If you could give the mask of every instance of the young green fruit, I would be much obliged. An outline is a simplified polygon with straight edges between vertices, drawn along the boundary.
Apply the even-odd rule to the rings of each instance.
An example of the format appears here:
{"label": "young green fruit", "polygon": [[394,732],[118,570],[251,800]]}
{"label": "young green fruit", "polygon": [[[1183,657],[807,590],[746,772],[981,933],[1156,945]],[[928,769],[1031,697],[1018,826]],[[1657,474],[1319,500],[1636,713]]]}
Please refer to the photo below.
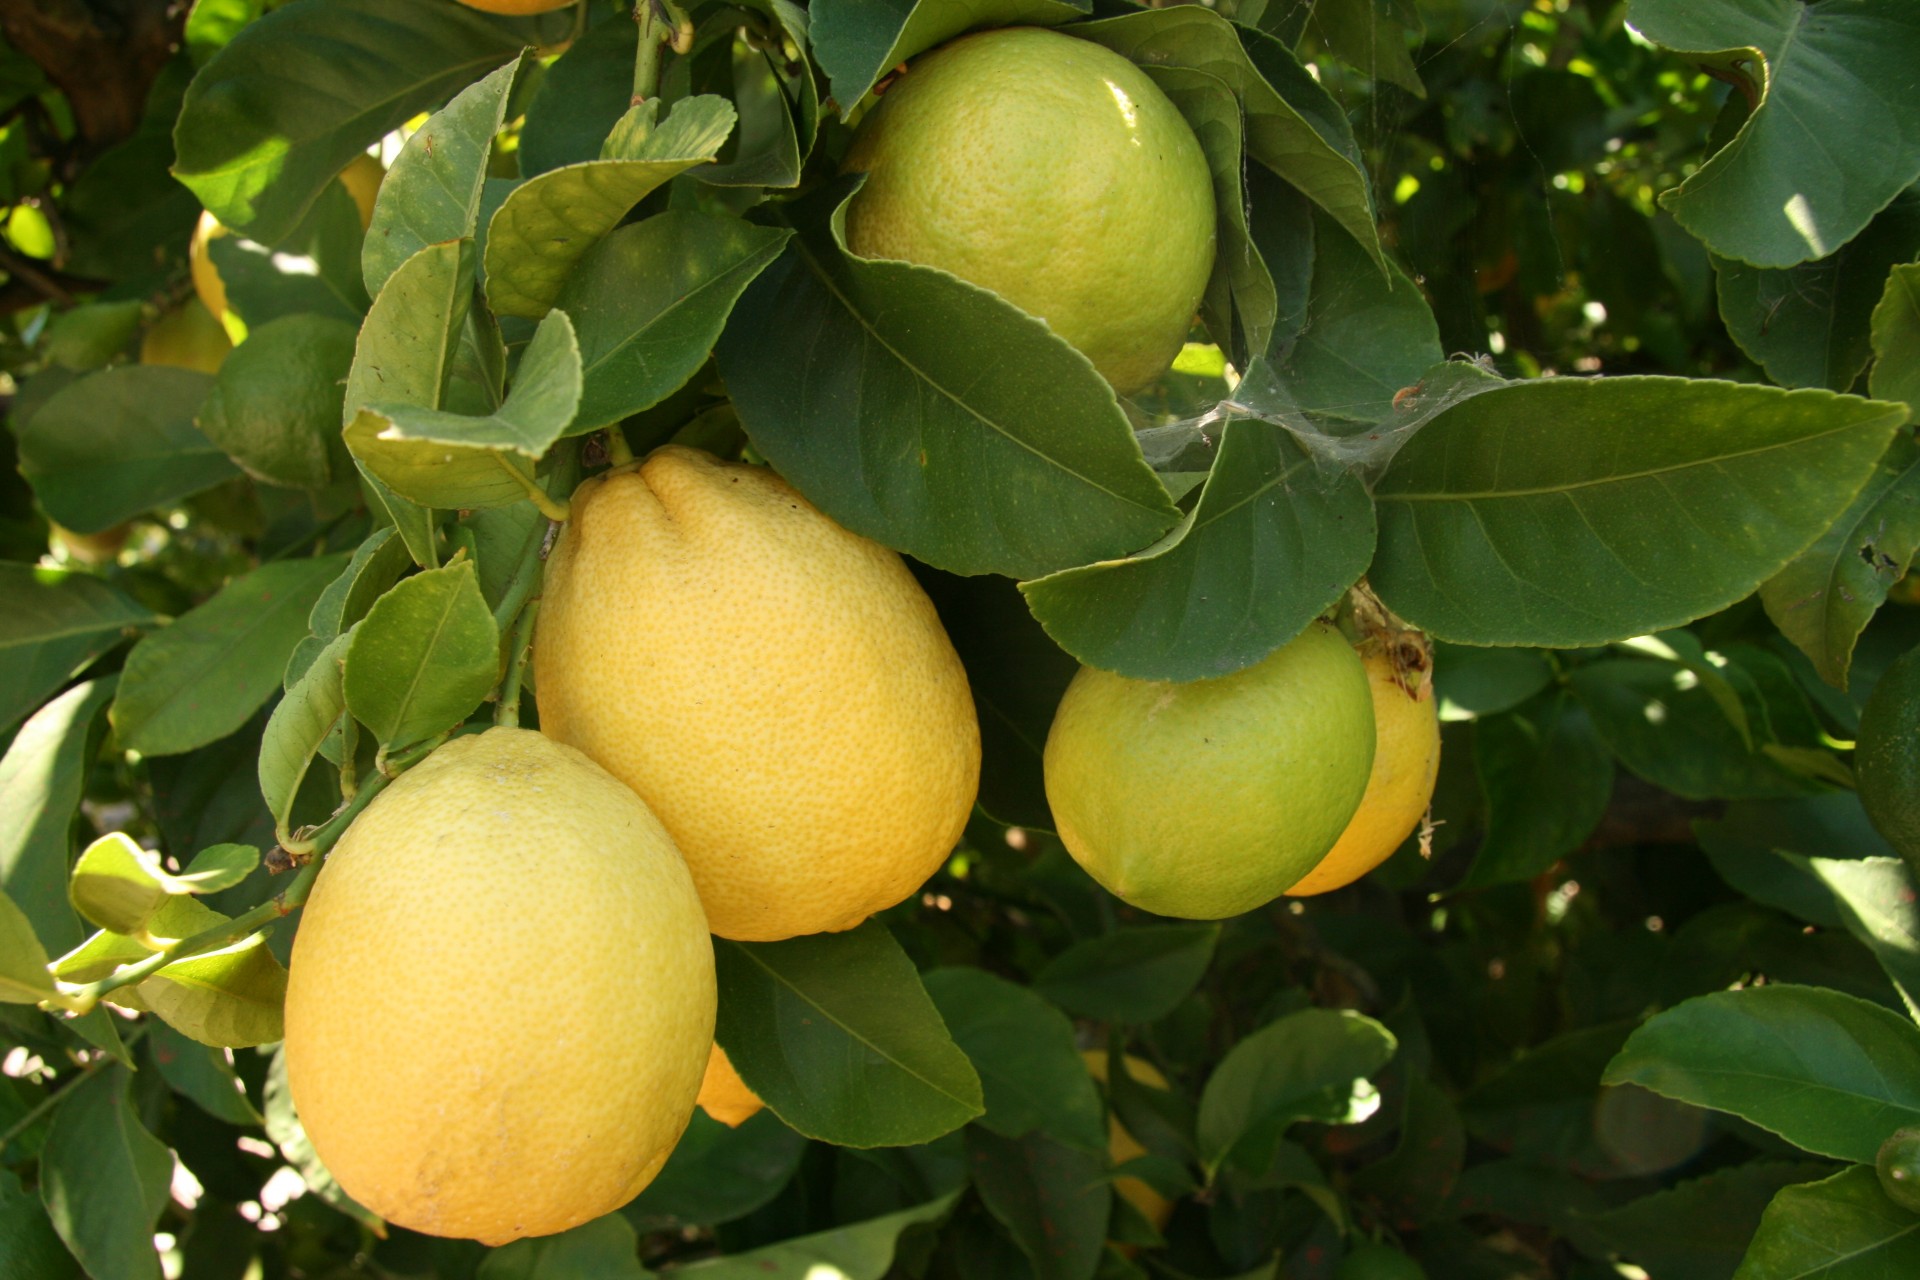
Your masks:
{"label": "young green fruit", "polygon": [[1874,826],[1920,875],[1920,648],[1915,648],[1891,664],[1876,685],[1861,714],[1854,766],[1860,800]]}
{"label": "young green fruit", "polygon": [[1184,341],[1211,272],[1215,249],[1215,203],[1207,159],[1177,108],[1147,75],[1121,55],[1085,40],[1043,29],[1015,27],[963,36],[915,60],[862,123],[843,167],[869,175],[847,210],[847,243],[856,254],[933,266],[998,294],[1051,326],[1123,394],[1140,389],[1165,371]]}
{"label": "young green fruit", "polygon": [[1876,1156],[1876,1173],[1881,1186],[1888,1198],[1909,1211],[1920,1213],[1920,1126],[1899,1129],[1882,1144]]}
{"label": "young green fruit", "polygon": [[286,1064],[293,1101],[316,1152],[348,1194],[376,1213],[411,1230],[496,1244],[564,1230],[618,1208],[652,1181],[688,1123],[712,1042],[716,994],[710,937],[691,879],[665,830],[636,796],[578,752],[530,730],[497,728],[449,742],[389,786],[355,821],[321,870],[294,941],[285,1006]]}
{"label": "young green fruit", "polygon": [[1074,858],[1109,891],[1137,907],[1163,915],[1206,920],[1238,915],[1269,902],[1310,872],[1339,839],[1366,791],[1375,745],[1372,699],[1362,661],[1338,631],[1317,621],[1300,636],[1255,665],[1227,676],[1183,684],[1137,680],[1085,667],[1075,676],[1056,713],[1044,751],[1045,787],[1059,835]]}
{"label": "young green fruit", "polygon": [[533,653],[542,731],[585,752],[636,791],[660,817],[685,855],[715,934],[755,942],[850,928],[916,890],[950,855],[972,810],[980,764],[978,726],[964,670],[927,598],[897,554],[834,523],[767,468],[726,463],[696,450],[673,446],[581,485],[549,563]]}

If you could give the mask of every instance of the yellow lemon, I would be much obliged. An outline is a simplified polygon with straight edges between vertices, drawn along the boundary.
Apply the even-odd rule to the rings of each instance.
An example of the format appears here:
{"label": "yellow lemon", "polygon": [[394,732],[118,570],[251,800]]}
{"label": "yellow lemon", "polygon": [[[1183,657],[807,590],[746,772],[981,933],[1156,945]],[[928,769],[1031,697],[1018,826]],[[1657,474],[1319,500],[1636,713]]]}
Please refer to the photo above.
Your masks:
{"label": "yellow lemon", "polygon": [[1270,902],[1314,867],[1333,846],[1360,804],[1371,768],[1375,736],[1367,676],[1359,657],[1336,629],[1318,621],[1261,662],[1227,676],[1181,684],[1133,679],[1085,667],[1074,677],[1056,712],[1044,751],[1044,781],[1056,829],[1072,857],[1111,893],[1142,909],[1169,916],[1210,920],[1236,915]]}
{"label": "yellow lemon", "polygon": [[763,941],[850,928],[917,889],[952,851],[971,811],[979,774],[979,735],[966,675],[929,601],[896,553],[836,525],[772,472],[671,445],[581,486],[548,566],[534,654],[541,727],[558,740],[579,748],[635,790],[660,817],[686,857],[715,934]]}
{"label": "yellow lemon", "polygon": [[317,1153],[345,1190],[370,1210],[414,1231],[500,1243],[561,1231],[620,1207],[655,1177],[689,1120],[711,1042],[716,996],[711,944],[693,884],[667,833],[636,796],[579,753],[530,730],[497,728],[451,741],[387,788],[356,820],[321,871],[294,942],[285,1008],[286,1061],[293,1102]]}
{"label": "yellow lemon", "polygon": [[148,328],[142,340],[139,356],[141,364],[177,366],[216,374],[233,345],[226,331],[199,298],[190,298],[182,306],[162,317]]}
{"label": "yellow lemon", "polygon": [[740,1078],[722,1047],[716,1042],[712,1047],[696,1103],[714,1119],[731,1127],[737,1127],[764,1108],[764,1101]]}
{"label": "yellow lemon", "polygon": [[1180,350],[1206,286],[1215,253],[1215,205],[1210,171],[1198,142],[1175,106],[1144,72],[1119,54],[1085,40],[1042,29],[1016,27],[965,35],[915,60],[862,123],[843,167],[869,175],[847,210],[847,242],[856,254],[933,266],[990,290],[1048,323],[1059,336],[1080,350],[1119,392],[1137,391],[1163,373]]}
{"label": "yellow lemon", "polygon": [[379,189],[386,172],[380,162],[371,155],[363,152],[355,156],[338,175],[339,180],[355,203],[363,232],[370,226]]}
{"label": "yellow lemon", "polygon": [[[1158,1230],[1164,1228],[1172,1213],[1173,1204],[1142,1179],[1122,1176],[1114,1181],[1114,1191],[1130,1203]],[[1111,1164],[1116,1167],[1146,1154],[1147,1150],[1120,1122],[1117,1117],[1110,1116],[1109,1135],[1109,1156]],[[1150,1063],[1132,1055],[1125,1055],[1123,1060],[1129,1077],[1156,1089],[1166,1090],[1170,1087],[1164,1076]],[[1104,1086],[1108,1081],[1108,1054],[1101,1050],[1086,1050],[1082,1055],[1090,1074]]]}
{"label": "yellow lemon", "polygon": [[[1439,764],[1440,736],[1437,708],[1429,680],[1426,647],[1409,633],[1401,648],[1381,644],[1363,656],[1371,690],[1376,730],[1376,749],[1366,792],[1350,823],[1328,855],[1287,892],[1292,896],[1307,896],[1327,892],[1354,882],[1384,862],[1417,827],[1431,803]],[[1403,661],[1399,654],[1419,653],[1418,662]]]}

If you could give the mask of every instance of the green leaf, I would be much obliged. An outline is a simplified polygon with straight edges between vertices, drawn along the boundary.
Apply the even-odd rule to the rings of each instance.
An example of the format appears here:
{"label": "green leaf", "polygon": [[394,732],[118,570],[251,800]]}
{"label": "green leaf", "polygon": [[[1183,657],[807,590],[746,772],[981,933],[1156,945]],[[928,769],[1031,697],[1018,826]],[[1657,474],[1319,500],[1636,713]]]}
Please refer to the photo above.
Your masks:
{"label": "green leaf", "polygon": [[1768,1205],[1734,1280],[1786,1280],[1800,1276],[1822,1280],[1883,1280],[1920,1272],[1920,1217],[1888,1200],[1872,1168],[1856,1166],[1819,1182],[1783,1188]]}
{"label": "green leaf", "polygon": [[1487,649],[1439,643],[1434,648],[1433,679],[1443,721],[1490,716],[1515,708],[1543,690],[1554,679],[1555,670],[1540,651],[1528,649]]}
{"label": "green leaf", "polygon": [[1735,1114],[1814,1154],[1871,1164],[1883,1140],[1897,1128],[1920,1122],[1920,1031],[1912,1022],[1880,1006],[1824,988],[1777,984],[1700,996],[1656,1015],[1639,1028],[1607,1069],[1604,1084],[1635,1084],[1686,1103]]}
{"label": "green leaf", "polygon": [[1462,1120],[1449,1095],[1424,1077],[1409,1073],[1398,1141],[1392,1153],[1356,1172],[1352,1188],[1380,1203],[1391,1221],[1425,1223],[1441,1215],[1462,1169],[1468,1139]]}
{"label": "green leaf", "polygon": [[308,618],[312,637],[329,642],[348,631],[365,616],[375,601],[397,581],[410,562],[402,539],[391,526],[374,530],[355,552],[349,564],[317,600]]}
{"label": "green leaf", "polygon": [[1847,689],[1855,645],[1894,584],[1908,571],[1920,546],[1920,445],[1909,432],[1898,432],[1867,483],[1845,512],[1810,546],[1760,586],[1760,597],[1771,620],[1813,663],[1821,678],[1839,689]]}
{"label": "green leaf", "polygon": [[1005,1226],[1030,1263],[1036,1280],[1086,1280],[1093,1275],[1104,1246],[1113,1197],[1103,1154],[1065,1145],[1037,1132],[1015,1140],[973,1126],[966,1132],[969,1165],[974,1187],[990,1213]]}
{"label": "green leaf", "polygon": [[1576,849],[1598,825],[1613,790],[1613,769],[1609,751],[1586,712],[1565,695],[1556,692],[1511,713],[1480,721],[1474,735],[1475,762],[1489,810],[1487,834],[1463,886],[1476,887],[1530,879]]}
{"label": "green leaf", "polygon": [[43,699],[136,629],[152,625],[158,620],[152,612],[104,581],[87,573],[0,561],[0,733],[40,705]]}
{"label": "green leaf", "polygon": [[1247,155],[1272,169],[1323,210],[1364,248],[1377,267],[1383,264],[1367,171],[1344,112],[1283,44],[1260,31],[1235,26],[1215,12],[1198,6],[1180,5],[1076,25],[1071,33],[1101,44],[1142,65],[1170,65],[1202,71],[1226,83],[1242,101]]}
{"label": "green leaf", "polygon": [[1844,927],[1872,951],[1913,1015],[1920,1018],[1920,916],[1912,879],[1904,860],[1891,857],[1834,859],[1817,857],[1803,859],[1786,853],[1787,861],[1802,865],[1830,890]]}
{"label": "green leaf", "polygon": [[34,1004],[55,992],[52,976],[48,971],[49,958],[35,931],[32,923],[10,896],[0,892],[0,1002]]}
{"label": "green leaf", "polygon": [[686,383],[703,365],[741,293],[780,253],[791,233],[783,229],[759,227],[739,219],[686,211],[671,211],[614,231],[587,253],[555,302],[575,324],[581,351],[583,385],[581,403],[569,435],[593,430],[653,406]]}
{"label": "green leaf", "polygon": [[1355,1086],[1387,1063],[1396,1051],[1397,1040],[1383,1025],[1349,1010],[1306,1009],[1284,1016],[1241,1040],[1230,1050],[1209,1079],[1200,1100],[1197,1135],[1201,1160],[1211,1171],[1229,1160],[1251,1173],[1261,1173],[1270,1165],[1287,1126],[1304,1119],[1329,1124],[1348,1122],[1354,1108]]}
{"label": "green leaf", "polygon": [[520,133],[518,155],[520,174],[530,177],[564,165],[597,159],[609,131],[630,105],[638,29],[631,23],[601,22],[592,26],[549,66],[526,106],[525,122]]}
{"label": "green leaf", "polygon": [[249,1128],[261,1125],[264,1121],[249,1099],[224,1051],[198,1043],[163,1022],[150,1024],[145,1043],[160,1073],[174,1091],[188,1098],[208,1114],[227,1123]]}
{"label": "green leaf", "polygon": [[642,1280],[647,1274],[638,1259],[638,1240],[633,1226],[618,1214],[613,1212],[558,1234],[518,1240],[488,1251],[475,1274],[476,1280],[563,1280],[591,1276],[598,1280]]}
{"label": "green leaf", "polygon": [[506,505],[524,499],[533,483],[533,465],[574,420],[582,390],[580,352],[567,313],[553,310],[542,320],[521,358],[514,385],[499,409],[488,416],[467,416],[409,402],[381,400],[363,406],[346,426],[347,445],[369,470],[398,493],[425,506],[469,508]]}
{"label": "green leaf", "polygon": [[[1370,79],[1393,84],[1422,99],[1427,92],[1410,55],[1408,37],[1410,33],[1424,34],[1414,4],[1383,4],[1376,0],[1325,0],[1306,7],[1303,33]],[[1271,30],[1271,21],[1260,24]]]}
{"label": "green leaf", "polygon": [[1675,626],[1724,607],[1752,591],[1836,520],[1869,478],[1904,412],[1898,407],[1815,391],[1792,391],[1698,380],[1627,377],[1608,379],[1550,379],[1497,386],[1442,411],[1403,447],[1375,488],[1380,544],[1369,580],[1394,612],[1446,640],[1485,645],[1587,646]]}
{"label": "green leaf", "polygon": [[60,952],[82,940],[82,929],[68,902],[67,887],[74,821],[85,792],[99,743],[98,720],[113,696],[116,681],[111,677],[73,687],[43,707],[22,727],[0,760],[0,791],[9,801],[0,805],[0,888],[33,920],[43,942]]}
{"label": "green leaf", "polygon": [[206,252],[225,289],[228,311],[252,332],[273,321],[301,314],[357,324],[369,304],[360,269],[364,238],[359,207],[341,182],[328,183],[301,221],[285,237],[270,245],[233,232],[208,239]]}
{"label": "green leaf", "polygon": [[175,962],[138,985],[139,995],[155,1013],[192,1039],[206,1045],[235,1048],[275,1043],[284,1037],[282,1014],[288,971],[266,946],[264,934],[255,934],[228,947]]}
{"label": "green leaf", "polygon": [[743,1217],[773,1200],[792,1178],[809,1144],[785,1125],[774,1112],[763,1110],[733,1128],[696,1109],[688,1126],[660,1173],[623,1211],[642,1231],[694,1225],[712,1226]]}
{"label": "green leaf", "polygon": [[1805,855],[1893,858],[1894,852],[1872,827],[1854,792],[1829,792],[1787,800],[1734,802],[1718,821],[1696,820],[1693,832],[1717,873],[1742,894],[1825,929],[1839,929],[1845,923],[1828,886],[1815,874]]}
{"label": "green leaf", "polygon": [[754,447],[828,515],[850,529],[950,571],[1029,577],[1133,551],[1165,532],[1178,515],[1144,460],[1111,390],[1086,361],[1037,321],[990,293],[927,267],[854,258],[844,247],[844,199],[850,188],[841,183],[793,206],[800,232],[742,296],[716,349],[721,371]]}
{"label": "green leaf", "polygon": [[42,351],[49,361],[69,370],[86,371],[102,367],[127,347],[140,325],[143,303],[137,299],[123,301],[84,303],[59,314],[47,328]]}
{"label": "green leaf", "polygon": [[342,420],[350,424],[361,409],[376,401],[438,409],[444,401],[472,300],[475,268],[474,245],[468,237],[427,245],[408,257],[389,273],[364,322],[347,380]]}
{"label": "green leaf", "polygon": [[1723,258],[1714,259],[1720,313],[1736,343],[1780,385],[1825,387],[1837,391],[1849,391],[1871,356],[1870,317],[1882,298],[1890,269],[1920,255],[1920,189],[1902,194],[1861,233],[1829,256],[1788,268],[1758,268]]}
{"label": "green leaf", "polygon": [[477,233],[488,159],[494,137],[503,126],[509,93],[523,60],[517,57],[464,89],[409,137],[384,179],[362,250],[361,268],[367,291],[376,297],[401,265],[425,248],[473,238]]}
{"label": "green leaf", "polygon": [[[673,59],[663,76],[663,98],[670,101],[694,94],[713,94],[731,100],[741,114],[731,157],[699,168],[692,176],[707,184],[736,187],[792,188],[799,184],[804,162],[817,137],[820,103],[809,58],[808,22],[820,16],[781,0],[761,0],[756,8],[772,20],[766,23],[769,38],[757,48],[738,41],[738,17],[721,7],[708,8],[697,16],[695,44],[688,56]],[[788,61],[784,46],[790,43],[799,56]],[[614,149],[619,127],[607,139],[607,147]]]}
{"label": "green leaf", "polygon": [[983,1114],[982,1087],[973,1067],[952,1039],[909,961],[885,927],[872,920],[851,931],[753,945],[715,939],[716,965],[721,994],[717,1037],[744,1081],[792,1128],[815,1139],[853,1147],[908,1145],[932,1140]]}
{"label": "green leaf", "polygon": [[158,854],[142,848],[124,833],[114,832],[93,841],[76,861],[69,882],[69,898],[79,914],[101,928],[120,934],[136,934],[176,890],[170,887],[171,876],[164,870]]}
{"label": "green leaf", "polygon": [[[1903,108],[1914,65],[1920,61],[1920,13],[1904,0],[1805,4],[1790,0],[1633,0],[1627,19],[1652,42],[1727,70],[1754,84],[1761,100],[1733,137],[1678,187],[1663,194],[1661,203],[1681,225],[1720,255],[1765,267],[1783,267],[1829,255],[1856,235],[1896,194],[1920,177],[1920,118]],[[1753,51],[1765,60],[1764,73],[1751,62]]]}
{"label": "green leaf", "polygon": [[1762,1221],[1769,1202],[1780,1191],[1795,1184],[1813,1181],[1831,1172],[1831,1165],[1764,1160],[1725,1168],[1587,1218],[1588,1225],[1620,1253],[1645,1267],[1653,1275],[1685,1276],[1690,1280],[1731,1280]]}
{"label": "green leaf", "polygon": [[705,1260],[674,1268],[669,1274],[696,1280],[818,1280],[829,1276],[836,1280],[884,1280],[893,1264],[900,1237],[911,1228],[938,1223],[947,1217],[960,1193],[956,1192],[919,1206],[874,1218],[838,1225],[828,1230],[729,1256]]}
{"label": "green leaf", "polygon": [[195,426],[195,418],[214,381],[208,374],[170,366],[129,365],[106,369],[83,378],[58,391],[23,425],[17,425],[21,469],[50,517],[80,533],[99,533],[122,521],[237,476],[237,467]]}
{"label": "green leaf", "polygon": [[462,5],[410,5],[398,8],[382,0],[293,0],[246,27],[194,78],[175,128],[176,174],[225,224],[270,245],[287,234],[346,163],[405,121],[518,54],[539,29],[535,24],[501,21]]}
{"label": "green leaf", "polygon": [[38,1196],[24,1188],[15,1173],[0,1168],[0,1256],[8,1260],[12,1275],[22,1280],[80,1280],[80,1269],[56,1233]]}
{"label": "green leaf", "polygon": [[376,602],[366,619],[356,628],[346,654],[343,690],[347,706],[387,751],[407,746],[457,727],[488,693],[499,675],[501,637],[480,590],[472,561],[462,560],[445,568],[423,572],[403,581]]}
{"label": "green leaf", "polygon": [[111,718],[121,745],[148,755],[176,754],[213,742],[237,730],[276,689],[290,653],[305,634],[307,617],[317,596],[348,561],[344,555],[271,562],[234,580],[211,599],[139,642],[127,657]]}
{"label": "green leaf", "polygon": [[1920,263],[1896,266],[1889,276],[1883,296],[1874,311],[1871,322],[1871,339],[1876,361],[1870,376],[1870,391],[1876,399],[1906,402],[1910,408],[1910,419],[1920,418]]}
{"label": "green leaf", "polygon": [[[263,735],[258,760],[259,789],[278,828],[290,824],[292,810],[312,762],[338,728],[346,708],[342,672],[354,633],[353,629],[328,643],[275,707]],[[383,656],[404,659],[410,656],[403,653]]]}
{"label": "green leaf", "polygon": [[1358,242],[1334,233],[1326,214],[1318,213],[1314,233],[1315,256],[1307,315],[1298,337],[1276,360],[1278,379],[1300,410],[1316,422],[1339,430],[1339,424],[1378,424],[1394,417],[1398,392],[1419,382],[1444,356],[1434,315],[1414,282],[1391,260],[1382,276]]}
{"label": "green leaf", "polygon": [[55,1229],[89,1275],[124,1280],[160,1280],[160,1263],[152,1241],[153,1228],[168,1200],[174,1162],[167,1149],[139,1123],[128,1101],[129,1073],[116,1065],[77,1079],[63,1095],[40,1156],[40,1192]]}
{"label": "green leaf", "polygon": [[1155,1022],[1172,1013],[1188,998],[1211,962],[1221,931],[1217,922],[1128,927],[1078,943],[1051,959],[1033,978],[1034,990],[1078,1017],[1137,1024]]}
{"label": "green leaf", "polygon": [[253,846],[233,843],[221,843],[203,849],[192,857],[179,875],[171,877],[172,882],[182,887],[181,891],[197,894],[215,893],[237,885],[259,865],[260,851]]}
{"label": "green leaf", "polygon": [[540,318],[552,307],[582,258],[644,197],[677,174],[714,158],[736,119],[732,104],[716,96],[705,95],[675,103],[671,114],[648,137],[638,158],[588,161],[543,173],[519,185],[492,217],[486,239],[485,273],[488,297],[496,314]]}
{"label": "green leaf", "polygon": [[205,435],[257,480],[290,488],[321,489],[352,476],[350,461],[340,440],[343,382],[354,359],[357,327],[340,319],[304,314],[287,316],[258,327],[225,360],[197,421]]}
{"label": "green leaf", "polygon": [[1108,1145],[1104,1109],[1075,1044],[1073,1026],[1068,1018],[1033,991],[979,969],[955,967],[932,970],[923,976],[926,989],[957,1044],[979,1071],[986,1111],[978,1124],[1010,1140],[1041,1131],[1059,1142],[1100,1153]]}
{"label": "green leaf", "polygon": [[841,105],[842,117],[848,116],[884,74],[910,59],[969,30],[1019,25],[1051,26],[1081,18],[1092,10],[1089,0],[972,0],[965,6],[922,5],[913,0],[890,0],[882,5],[828,4],[811,13],[809,33],[813,54],[831,81],[833,98]]}
{"label": "green leaf", "polygon": [[1772,763],[1748,741],[1741,726],[1731,722],[1706,681],[1682,663],[1622,657],[1584,664],[1571,674],[1571,686],[1601,737],[1629,771],[1675,794],[1689,799],[1756,798],[1790,795],[1807,790],[1806,784]]}
{"label": "green leaf", "polygon": [[1373,550],[1373,508],[1357,473],[1322,471],[1286,431],[1268,423],[1231,418],[1222,431],[1218,455],[1195,508],[1164,539],[1134,556],[1069,569],[1021,585],[1030,607],[1052,638],[1084,663],[1139,679],[1185,681],[1224,675],[1259,661],[1298,635],[1312,620],[1337,601],[1366,568]]}

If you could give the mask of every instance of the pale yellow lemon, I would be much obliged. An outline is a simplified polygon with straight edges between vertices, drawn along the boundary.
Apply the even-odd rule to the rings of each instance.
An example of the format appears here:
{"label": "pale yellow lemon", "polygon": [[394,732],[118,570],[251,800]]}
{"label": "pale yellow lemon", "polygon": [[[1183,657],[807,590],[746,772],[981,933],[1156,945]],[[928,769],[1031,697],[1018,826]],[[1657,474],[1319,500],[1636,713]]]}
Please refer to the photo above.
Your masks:
{"label": "pale yellow lemon", "polygon": [[379,189],[386,172],[381,163],[370,154],[364,152],[355,156],[337,176],[355,203],[363,231],[370,226]]}
{"label": "pale yellow lemon", "polygon": [[737,1127],[764,1108],[765,1103],[741,1078],[717,1041],[712,1047],[696,1103],[712,1118],[731,1127]]}
{"label": "pale yellow lemon", "polygon": [[1337,629],[1318,622],[1258,663],[1226,676],[1186,683],[1140,680],[1085,667],[1074,677],[1056,712],[1044,751],[1044,782],[1057,833],[1074,859],[1114,895],[1143,910],[1181,918],[1218,919],[1246,912],[1273,900],[1312,869],[1333,846],[1360,804],[1372,762],[1375,737],[1367,677],[1360,659]]}
{"label": "pale yellow lemon", "polygon": [[[1157,1230],[1164,1228],[1173,1211],[1173,1204],[1146,1182],[1133,1176],[1114,1179],[1114,1191],[1132,1204]],[[1109,1162],[1116,1167],[1146,1154],[1148,1150],[1121,1123],[1116,1116],[1110,1115],[1109,1132]],[[1170,1087],[1167,1080],[1151,1063],[1130,1054],[1123,1057],[1128,1077],[1164,1092]],[[1087,1050],[1081,1054],[1091,1075],[1104,1086],[1108,1083],[1108,1054],[1101,1050]]]}
{"label": "pale yellow lemon", "polygon": [[139,356],[141,364],[175,366],[216,374],[233,346],[226,330],[197,297],[190,298],[178,308],[157,320],[143,335]]}
{"label": "pale yellow lemon", "polygon": [[1376,731],[1376,748],[1366,793],[1345,831],[1323,860],[1287,891],[1290,896],[1307,896],[1327,892],[1354,882],[1384,862],[1418,826],[1431,802],[1439,764],[1440,736],[1436,703],[1425,670],[1401,671],[1389,652],[1383,649],[1364,656],[1372,698]]}
{"label": "pale yellow lemon", "polygon": [[715,934],[760,941],[849,928],[914,892],[942,863],[958,841],[977,791],[980,737],[965,673],[930,603],[897,554],[834,523],[771,471],[672,446],[580,486],[549,564],[533,652],[541,727],[558,740],[576,746],[634,789],[660,817],[686,857]]}
{"label": "pale yellow lemon", "polygon": [[992,291],[1045,322],[1123,394],[1139,389],[1166,371],[1187,335],[1211,272],[1215,249],[1215,198],[1207,160],[1184,118],[1153,80],[1126,58],[1090,41],[1039,28],[1015,27],[966,35],[914,60],[860,125],[843,167],[869,175],[847,210],[847,242],[856,254],[933,266]]}
{"label": "pale yellow lemon", "polygon": [[579,753],[530,730],[497,728],[452,740],[390,786],[353,823],[322,869],[295,938],[285,1005],[286,1061],[293,1102],[317,1153],[347,1193],[374,1212],[412,1230],[497,1244],[567,1229],[620,1207],[655,1177],[690,1118],[711,1043],[716,998],[711,942],[692,882],[666,831],[635,795]]}

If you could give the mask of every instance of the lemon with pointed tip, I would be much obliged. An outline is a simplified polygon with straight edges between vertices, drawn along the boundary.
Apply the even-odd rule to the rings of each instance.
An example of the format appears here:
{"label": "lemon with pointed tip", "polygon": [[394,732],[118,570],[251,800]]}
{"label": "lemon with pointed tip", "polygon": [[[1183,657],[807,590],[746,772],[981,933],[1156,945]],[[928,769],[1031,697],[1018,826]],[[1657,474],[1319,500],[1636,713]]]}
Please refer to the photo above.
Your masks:
{"label": "lemon with pointed tip", "polygon": [[387,787],[357,818],[323,865],[295,937],[285,1003],[285,1054],[291,1095],[313,1149],[349,1195],[380,1216],[418,1232],[498,1243],[559,1232],[619,1208],[655,1177],[689,1121],[711,1044],[716,995],[710,935],[688,872],[665,830],[634,794],[578,752],[531,730],[498,728],[452,740]]}
{"label": "lemon with pointed tip", "polygon": [[[1332,891],[1360,879],[1389,858],[1418,826],[1429,808],[1437,778],[1440,744],[1437,708],[1428,674],[1425,645],[1408,637],[1406,648],[1384,643],[1374,645],[1362,656],[1370,687],[1376,732],[1376,747],[1367,789],[1357,810],[1333,848],[1307,875],[1287,890],[1288,896],[1308,896]],[[1403,652],[1423,655],[1416,664],[1399,660]]]}
{"label": "lemon with pointed tip", "polygon": [[542,731],[581,750],[635,790],[660,817],[685,855],[715,934],[754,942],[850,928],[915,891],[952,853],[972,809],[979,777],[979,732],[966,675],[931,603],[897,554],[834,523],[768,468],[723,462],[699,450],[672,445],[581,485],[548,566],[533,651]]}
{"label": "lemon with pointed tip", "polygon": [[846,240],[855,254],[932,266],[992,291],[1051,326],[1123,394],[1138,390],[1165,372],[1184,343],[1213,267],[1216,217],[1211,173],[1198,141],[1172,101],[1139,66],[1099,44],[1047,29],[1015,27],[964,35],[914,60],[862,122],[843,166],[868,176],[847,207]]}
{"label": "lemon with pointed tip", "polygon": [[1276,898],[1310,871],[1331,849],[1360,805],[1372,764],[1375,736],[1369,683],[1361,660],[1338,630],[1317,621],[1259,663],[1225,676],[1185,683],[1133,679],[1087,667],[1076,674],[1057,709],[1043,753],[1045,789],[1059,836],[1077,862],[1114,895],[1149,912],[1182,918],[1219,919],[1247,912]]}

